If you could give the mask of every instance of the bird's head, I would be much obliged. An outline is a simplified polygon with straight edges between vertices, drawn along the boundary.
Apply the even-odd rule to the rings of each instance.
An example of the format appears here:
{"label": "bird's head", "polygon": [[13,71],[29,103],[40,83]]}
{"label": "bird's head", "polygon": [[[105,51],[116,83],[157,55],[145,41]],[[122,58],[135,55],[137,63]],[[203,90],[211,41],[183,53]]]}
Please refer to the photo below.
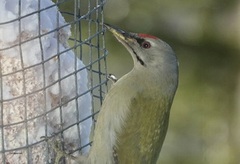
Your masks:
{"label": "bird's head", "polygon": [[124,45],[131,55],[133,59],[134,63],[134,68],[138,70],[146,70],[148,74],[149,73],[160,74],[164,73],[167,76],[175,74],[177,79],[178,69],[178,62],[175,54],[171,47],[168,44],[157,37],[150,35],[147,34],[127,32],[108,24],[104,24],[110,32],[112,32],[119,42],[120,42]]}
{"label": "bird's head", "polygon": [[177,58],[171,47],[167,43],[156,37],[151,35],[145,34],[140,34],[128,32],[122,30],[111,25],[105,24],[108,30],[113,33],[113,34],[117,39],[120,42],[124,45],[131,55],[133,59],[134,63],[134,67],[133,69],[135,73],[140,74],[143,79],[153,79],[148,81],[148,85],[152,85],[161,86],[160,88],[165,88],[169,93],[169,90],[176,90],[178,83],[178,63]]}

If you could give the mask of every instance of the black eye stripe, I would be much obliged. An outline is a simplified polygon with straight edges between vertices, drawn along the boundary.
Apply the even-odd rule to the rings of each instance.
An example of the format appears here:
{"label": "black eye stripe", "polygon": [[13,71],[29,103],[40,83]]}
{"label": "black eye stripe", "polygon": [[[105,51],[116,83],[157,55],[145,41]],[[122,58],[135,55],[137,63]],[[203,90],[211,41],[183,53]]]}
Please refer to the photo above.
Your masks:
{"label": "black eye stripe", "polygon": [[145,43],[145,40],[140,38],[136,38],[137,41],[140,46],[141,46],[144,41]]}
{"label": "black eye stripe", "polygon": [[137,41],[140,46],[146,49],[150,48],[151,46],[151,44],[147,41],[144,39],[140,38],[136,38]]}

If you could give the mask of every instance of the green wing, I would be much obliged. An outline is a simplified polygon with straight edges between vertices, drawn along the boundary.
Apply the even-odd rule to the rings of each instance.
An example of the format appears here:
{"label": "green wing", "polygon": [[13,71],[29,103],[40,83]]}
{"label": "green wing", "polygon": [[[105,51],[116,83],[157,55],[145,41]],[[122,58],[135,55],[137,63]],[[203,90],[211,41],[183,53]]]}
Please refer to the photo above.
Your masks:
{"label": "green wing", "polygon": [[139,94],[131,100],[130,111],[124,125],[124,127],[120,133],[117,141],[116,150],[118,156],[118,160],[119,164],[151,164],[156,163],[167,131],[169,116],[170,109],[172,101],[171,99],[156,99],[161,96],[152,97],[140,96],[144,94]]}

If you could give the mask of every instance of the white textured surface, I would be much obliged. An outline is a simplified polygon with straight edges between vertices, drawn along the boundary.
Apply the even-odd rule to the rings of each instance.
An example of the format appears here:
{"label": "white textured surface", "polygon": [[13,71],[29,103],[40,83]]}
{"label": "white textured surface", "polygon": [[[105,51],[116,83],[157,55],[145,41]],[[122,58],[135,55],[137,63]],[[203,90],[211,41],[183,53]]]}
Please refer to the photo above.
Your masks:
{"label": "white textured surface", "polygon": [[[0,139],[3,135],[4,141],[4,148],[0,141],[0,151],[13,149],[26,146],[41,141],[40,136],[51,136],[58,131],[71,125],[91,114],[91,98],[89,93],[82,96],[76,100],[74,97],[86,91],[88,87],[87,71],[84,69],[75,74],[73,72],[85,66],[74,54],[71,50],[61,53],[59,57],[55,56],[58,52],[64,51],[68,49],[67,40],[70,35],[70,26],[67,26],[57,31],[41,36],[41,39],[38,38],[39,34],[45,34],[65,24],[65,20],[58,11],[57,7],[52,7],[44,11],[27,16],[29,14],[39,10],[39,1],[41,10],[54,4],[51,0],[21,0],[21,12],[19,12],[19,0],[0,0],[0,68],[1,72],[0,95],[1,104],[0,107],[0,118],[3,123],[3,132],[0,128]],[[46,163],[48,153],[47,149],[46,142],[42,142],[33,146],[29,149],[22,149],[5,153],[6,162],[13,163]],[[73,126],[63,133],[64,139],[62,139],[65,145],[66,150],[69,151],[76,149],[80,144],[85,145],[89,140],[92,121],[89,119],[80,124],[81,143],[78,137],[78,126]],[[49,162],[54,158],[53,153],[50,153]],[[19,24],[19,14],[26,17],[20,19]],[[2,163],[2,155],[0,152],[0,163]],[[23,42],[20,46],[12,46],[20,43]],[[86,153],[89,148],[87,148],[82,151]],[[60,82],[56,81],[64,77]],[[47,112],[50,112],[46,115],[41,115]],[[28,155],[31,159],[26,159]],[[58,106],[63,103],[62,107]],[[9,22],[15,19],[15,21]]]}

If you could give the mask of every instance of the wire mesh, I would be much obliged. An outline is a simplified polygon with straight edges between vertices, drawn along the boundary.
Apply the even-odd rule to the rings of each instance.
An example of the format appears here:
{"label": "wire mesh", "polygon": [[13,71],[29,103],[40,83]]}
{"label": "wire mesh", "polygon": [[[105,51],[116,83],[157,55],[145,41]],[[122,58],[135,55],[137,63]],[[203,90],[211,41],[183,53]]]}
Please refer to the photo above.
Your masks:
{"label": "wire mesh", "polygon": [[94,129],[95,115],[98,111],[107,88],[106,63],[106,57],[107,53],[103,35],[104,29],[102,25],[104,0],[56,0],[53,2],[50,0],[16,0],[10,1],[0,0],[0,11],[0,140],[0,163],[52,163],[56,162],[63,163],[71,163],[71,159],[63,158],[58,159],[57,153],[54,147],[73,155],[84,154],[89,150],[90,141],[89,136],[92,127]]}

